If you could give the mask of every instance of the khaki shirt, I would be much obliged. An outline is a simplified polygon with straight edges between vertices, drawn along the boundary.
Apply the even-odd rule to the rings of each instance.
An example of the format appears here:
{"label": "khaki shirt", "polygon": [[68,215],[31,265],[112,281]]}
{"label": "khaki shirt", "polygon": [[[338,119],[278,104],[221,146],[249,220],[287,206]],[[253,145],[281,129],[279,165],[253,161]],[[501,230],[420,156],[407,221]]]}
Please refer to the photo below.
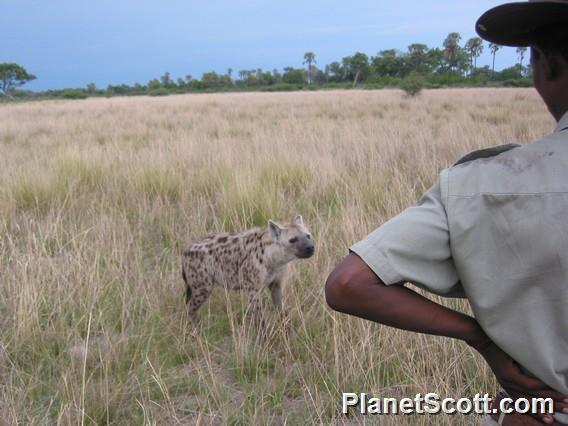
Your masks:
{"label": "khaki shirt", "polygon": [[438,183],[425,194],[416,207],[409,208],[351,247],[387,285],[410,282],[438,295],[467,297],[477,320],[489,337],[528,371],[558,391],[568,395],[568,113],[565,113],[553,134],[529,145],[510,147],[499,154],[484,151],[465,157],[465,161],[442,172]]}

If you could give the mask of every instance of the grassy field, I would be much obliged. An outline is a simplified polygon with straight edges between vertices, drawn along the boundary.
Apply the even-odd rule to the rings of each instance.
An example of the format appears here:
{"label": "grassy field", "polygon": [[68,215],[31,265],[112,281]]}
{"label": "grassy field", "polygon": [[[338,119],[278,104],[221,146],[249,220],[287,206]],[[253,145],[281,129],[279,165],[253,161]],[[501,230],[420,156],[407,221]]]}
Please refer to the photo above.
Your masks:
{"label": "grassy field", "polygon": [[[183,95],[164,98],[115,98],[0,105],[0,424],[207,424],[294,424],[474,425],[480,420],[472,416],[368,418],[340,416],[341,391],[363,392],[392,397],[431,392],[458,397],[494,391],[495,383],[482,360],[461,342],[401,332],[331,312],[324,302],[324,279],[350,245],[416,200],[437,178],[438,173],[470,150],[508,142],[526,143],[552,130],[554,124],[533,89],[457,89],[429,91],[411,100],[398,91],[366,91],[266,94]],[[199,310],[200,327],[191,333],[184,314],[181,253],[186,243],[207,233],[266,225],[267,218],[287,219],[301,213],[316,239],[316,256],[293,265],[284,298],[289,317],[283,322],[268,308],[269,337],[261,342],[243,319],[242,295],[217,288],[210,301]],[[446,304],[467,312],[466,303],[449,300]]]}

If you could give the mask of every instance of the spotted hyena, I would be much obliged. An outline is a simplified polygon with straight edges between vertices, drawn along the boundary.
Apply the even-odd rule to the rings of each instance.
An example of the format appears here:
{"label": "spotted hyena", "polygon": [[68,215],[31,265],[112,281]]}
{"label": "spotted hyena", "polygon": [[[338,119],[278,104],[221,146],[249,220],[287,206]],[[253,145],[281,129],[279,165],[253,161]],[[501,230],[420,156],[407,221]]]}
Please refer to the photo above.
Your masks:
{"label": "spotted hyena", "polygon": [[310,258],[314,253],[314,241],[301,216],[297,215],[289,224],[279,224],[269,219],[267,228],[256,228],[237,233],[224,233],[210,235],[192,244],[184,251],[182,273],[186,286],[186,301],[189,317],[194,320],[196,310],[208,299],[215,284],[228,289],[241,289],[245,292],[250,310],[254,315],[258,314],[263,288],[270,288],[272,301],[278,311],[282,311],[282,287],[289,263],[295,259]]}

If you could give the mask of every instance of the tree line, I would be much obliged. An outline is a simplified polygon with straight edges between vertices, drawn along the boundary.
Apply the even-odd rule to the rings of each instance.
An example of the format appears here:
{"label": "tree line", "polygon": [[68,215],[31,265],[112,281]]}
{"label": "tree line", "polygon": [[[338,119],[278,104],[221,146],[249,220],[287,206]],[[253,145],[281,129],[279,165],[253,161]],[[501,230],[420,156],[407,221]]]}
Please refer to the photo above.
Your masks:
{"label": "tree line", "polygon": [[[406,51],[391,49],[383,50],[370,57],[364,53],[358,52],[320,67],[315,52],[306,52],[303,57],[303,68],[286,67],[281,70],[243,69],[236,72],[230,67],[225,73],[205,72],[199,79],[189,75],[175,79],[168,72],[143,84],[138,83],[132,84],[109,85],[102,89],[91,83],[84,88],[45,91],[36,93],[23,91],[16,88],[35,78],[17,64],[0,64],[0,93],[5,96],[53,96],[74,97],[126,95],[167,95],[172,93],[251,90],[265,90],[269,91],[329,88],[345,88],[358,87],[371,88],[394,87],[414,87],[416,92],[423,87],[498,85],[513,86],[530,86],[530,64],[525,65],[526,48],[517,48],[518,64],[499,71],[495,71],[495,59],[501,46],[491,43],[487,45],[478,37],[469,38],[463,45],[460,33],[452,32],[444,39],[442,47],[429,48],[426,44],[412,43]],[[492,56],[492,66],[477,67],[477,60],[487,46]]]}

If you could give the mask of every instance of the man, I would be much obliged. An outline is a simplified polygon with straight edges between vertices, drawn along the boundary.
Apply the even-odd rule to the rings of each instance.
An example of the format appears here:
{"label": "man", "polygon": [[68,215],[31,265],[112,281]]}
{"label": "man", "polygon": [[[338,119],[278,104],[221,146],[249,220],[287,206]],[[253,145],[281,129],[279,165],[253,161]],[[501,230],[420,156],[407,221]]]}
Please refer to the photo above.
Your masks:
{"label": "man", "polygon": [[[553,134],[529,145],[499,147],[470,154],[440,175],[440,181],[428,191],[416,207],[409,208],[351,247],[351,252],[330,275],[326,284],[326,300],[333,309],[383,324],[407,330],[461,339],[477,350],[484,358],[505,390],[514,398],[538,396],[551,397],[555,399],[555,415],[522,416],[518,414],[488,418],[486,424],[568,424],[568,280],[568,0],[532,1],[506,4],[489,10],[478,21],[477,30],[481,37],[494,43],[512,46],[530,46],[535,87],[558,123]],[[446,296],[465,296],[470,302],[475,318],[446,308],[427,299],[401,284],[410,282],[433,293]]]}

